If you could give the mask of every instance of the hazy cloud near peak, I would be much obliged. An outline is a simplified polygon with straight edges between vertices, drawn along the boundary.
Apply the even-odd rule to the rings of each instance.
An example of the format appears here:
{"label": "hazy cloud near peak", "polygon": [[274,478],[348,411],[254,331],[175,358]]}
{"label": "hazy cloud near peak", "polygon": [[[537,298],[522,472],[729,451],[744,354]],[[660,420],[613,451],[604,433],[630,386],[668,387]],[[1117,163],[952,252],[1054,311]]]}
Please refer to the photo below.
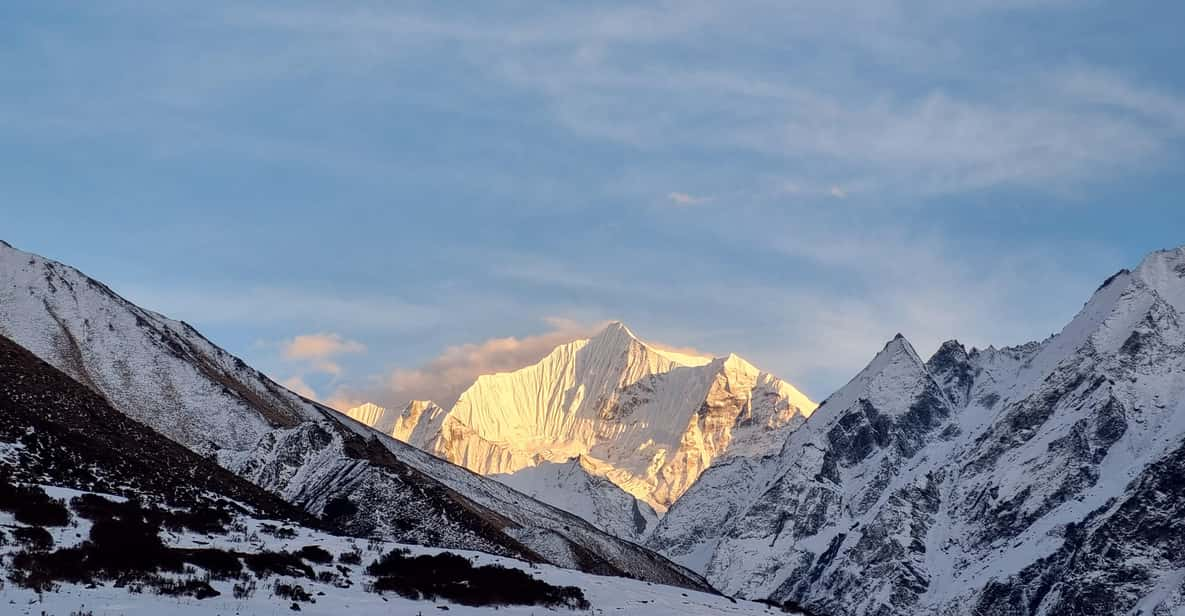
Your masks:
{"label": "hazy cloud near peak", "polygon": [[301,395],[311,399],[319,399],[317,392],[304,380],[309,374],[320,373],[328,375],[335,380],[342,375],[342,367],[333,359],[341,355],[366,352],[366,346],[359,342],[345,338],[339,334],[325,332],[323,333],[299,335],[282,343],[280,350],[282,359],[298,366],[297,374],[283,381],[284,386]]}
{"label": "hazy cloud near peak", "polygon": [[552,317],[545,319],[550,329],[544,333],[519,337],[502,337],[447,347],[437,356],[418,367],[409,369],[397,368],[385,375],[377,385],[364,392],[340,391],[331,396],[330,405],[340,409],[365,401],[371,401],[388,408],[400,408],[411,400],[431,400],[447,408],[481,375],[516,370],[536,363],[559,345],[592,336],[605,326],[605,322],[586,323],[562,318]]}
{"label": "hazy cloud near peak", "polygon": [[315,334],[298,335],[284,344],[283,355],[286,359],[299,360],[321,360],[347,353],[358,353],[367,350],[364,344],[347,339],[336,333],[319,333]]}

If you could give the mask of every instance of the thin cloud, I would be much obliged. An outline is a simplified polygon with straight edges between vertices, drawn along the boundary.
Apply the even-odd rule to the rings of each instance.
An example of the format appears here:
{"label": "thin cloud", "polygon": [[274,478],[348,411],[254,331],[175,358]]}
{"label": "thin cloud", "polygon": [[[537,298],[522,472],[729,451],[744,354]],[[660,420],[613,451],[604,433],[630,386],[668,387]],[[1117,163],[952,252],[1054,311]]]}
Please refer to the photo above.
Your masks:
{"label": "thin cloud", "polygon": [[1185,98],[1173,95],[1161,90],[1137,84],[1119,75],[1100,69],[1079,68],[1054,77],[1065,93],[1088,103],[1122,109],[1137,114],[1154,123],[1167,125],[1177,132],[1185,132]]}
{"label": "thin cloud", "polygon": [[[321,373],[337,377],[341,376],[344,369],[333,359],[342,355],[363,353],[367,349],[362,343],[345,338],[339,334],[326,332],[324,333],[299,335],[282,343],[280,349],[282,359],[301,365],[304,370],[295,379],[299,380],[310,373]],[[306,389],[312,390],[305,385]]]}
{"label": "thin cloud", "polygon": [[298,288],[252,287],[241,288],[211,287],[195,290],[191,287],[130,285],[121,286],[124,295],[136,303],[173,316],[212,324],[258,322],[264,314],[269,324],[281,323],[295,327],[301,324],[315,323],[328,329],[344,328],[365,329],[369,331],[402,333],[437,326],[440,322],[440,312],[436,308],[406,301],[401,298],[378,294],[346,297],[314,293]]}
{"label": "thin cloud", "polygon": [[672,192],[668,194],[668,199],[676,204],[681,206],[696,205],[708,203],[714,200],[710,197],[704,196],[698,196],[682,192]]}
{"label": "thin cloud", "polygon": [[670,353],[705,358],[710,358],[716,355],[703,351],[695,347],[689,346],[678,346],[665,344],[646,339],[645,344],[660,351],[665,351]]}
{"label": "thin cloud", "polygon": [[362,343],[347,339],[336,333],[320,333],[299,335],[288,341],[282,346],[282,354],[286,359],[295,360],[321,360],[344,354],[365,352],[366,348]]}

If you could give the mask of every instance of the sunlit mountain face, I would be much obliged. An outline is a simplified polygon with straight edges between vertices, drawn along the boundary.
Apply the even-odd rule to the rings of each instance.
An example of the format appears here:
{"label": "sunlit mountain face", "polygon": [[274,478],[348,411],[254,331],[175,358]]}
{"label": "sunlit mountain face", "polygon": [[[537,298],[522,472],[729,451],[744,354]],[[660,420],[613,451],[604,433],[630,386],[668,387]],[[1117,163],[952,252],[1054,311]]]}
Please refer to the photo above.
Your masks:
{"label": "sunlit mountain face", "polygon": [[558,346],[538,363],[513,372],[480,376],[448,410],[431,403],[414,402],[394,414],[369,404],[348,410],[348,414],[414,445],[481,474],[507,476],[546,462],[564,463],[579,456],[582,471],[605,478],[661,514],[678,499],[711,463],[734,456],[759,457],[776,453],[784,439],[808,417],[817,405],[788,383],[762,371],[737,356],[713,357],[672,351],[639,339],[622,323],[611,323],[597,335]]}

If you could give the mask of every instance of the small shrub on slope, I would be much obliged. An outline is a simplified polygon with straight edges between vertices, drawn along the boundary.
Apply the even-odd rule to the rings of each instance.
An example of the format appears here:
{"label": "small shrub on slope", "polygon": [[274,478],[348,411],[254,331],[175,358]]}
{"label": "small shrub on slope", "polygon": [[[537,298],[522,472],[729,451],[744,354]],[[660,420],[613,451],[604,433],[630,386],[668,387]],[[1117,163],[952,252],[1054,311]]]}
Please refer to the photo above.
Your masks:
{"label": "small shrub on slope", "polygon": [[327,564],[333,562],[333,555],[326,550],[318,546],[310,545],[300,549],[297,553],[303,559],[316,564]]}
{"label": "small shrub on slope", "polygon": [[26,546],[31,550],[42,551],[50,549],[54,543],[52,535],[45,529],[41,527],[34,526],[32,527],[21,527],[14,530],[13,535],[15,539],[18,543]]}
{"label": "small shrub on slope", "polygon": [[492,565],[473,567],[469,560],[456,554],[446,553],[411,557],[406,549],[396,549],[386,554],[366,568],[367,573],[377,578],[373,585],[374,592],[391,591],[410,599],[443,599],[467,606],[532,605],[589,609],[589,604],[580,588],[555,586],[534,578],[521,570]]}
{"label": "small shrub on slope", "polygon": [[44,526],[59,527],[69,525],[70,514],[61,500],[50,498],[40,486],[23,486],[11,484],[7,475],[0,475],[0,510],[6,511],[12,514],[18,522],[34,526]]}
{"label": "small shrub on slope", "polygon": [[244,556],[244,561],[247,567],[260,577],[266,577],[273,574],[286,576],[311,578],[315,575],[313,569],[305,563],[299,555],[282,551],[278,552],[267,551]]}

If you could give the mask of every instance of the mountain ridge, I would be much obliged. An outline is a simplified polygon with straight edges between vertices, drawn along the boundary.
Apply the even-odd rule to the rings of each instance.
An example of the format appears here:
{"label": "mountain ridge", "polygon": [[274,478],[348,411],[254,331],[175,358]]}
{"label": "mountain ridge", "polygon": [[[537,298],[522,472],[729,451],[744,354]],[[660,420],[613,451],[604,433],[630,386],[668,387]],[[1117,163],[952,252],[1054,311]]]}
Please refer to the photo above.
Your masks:
{"label": "mountain ridge", "polygon": [[779,453],[748,469],[714,464],[660,522],[647,544],[704,574],[727,593],[802,604],[813,610],[849,616],[924,614],[1125,614],[1139,603],[1147,613],[1168,613],[1185,608],[1180,577],[1185,561],[1165,538],[1180,530],[1185,500],[1165,500],[1169,485],[1185,479],[1185,320],[1175,302],[1185,296],[1185,247],[1151,254],[1136,269],[1119,273],[1102,285],[1060,332],[1040,343],[968,351],[956,341],[947,342],[923,365],[902,338],[894,338],[850,384],[826,399]]}

